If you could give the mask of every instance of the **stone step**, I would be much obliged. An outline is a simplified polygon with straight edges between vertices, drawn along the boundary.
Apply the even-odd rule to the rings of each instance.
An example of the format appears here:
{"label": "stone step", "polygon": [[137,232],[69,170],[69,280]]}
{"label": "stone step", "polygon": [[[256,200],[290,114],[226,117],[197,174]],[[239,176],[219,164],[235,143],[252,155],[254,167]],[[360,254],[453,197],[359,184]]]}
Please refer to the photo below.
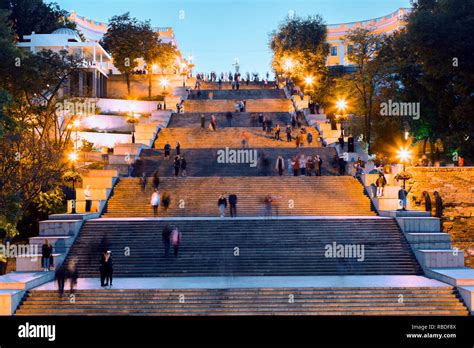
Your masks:
{"label": "stone step", "polygon": [[[59,298],[56,292],[44,290],[30,290],[15,314],[20,315],[118,315],[122,314],[143,315],[464,315],[468,315],[467,309],[459,299],[459,295],[453,287],[434,288],[429,289],[423,288],[398,289],[394,288],[385,289],[373,288],[316,289],[307,288],[225,289],[135,290],[76,290],[74,307],[70,303],[68,297]],[[400,302],[400,295],[404,297]]]}

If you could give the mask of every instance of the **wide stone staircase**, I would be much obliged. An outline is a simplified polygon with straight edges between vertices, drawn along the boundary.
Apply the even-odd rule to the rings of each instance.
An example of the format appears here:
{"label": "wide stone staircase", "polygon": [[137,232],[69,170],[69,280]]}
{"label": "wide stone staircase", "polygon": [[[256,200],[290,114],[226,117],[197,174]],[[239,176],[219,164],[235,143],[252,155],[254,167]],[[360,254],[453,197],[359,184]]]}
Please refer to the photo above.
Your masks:
{"label": "wide stone staircase", "polygon": [[[323,161],[322,166],[322,175],[336,175],[337,171],[333,167],[332,162],[335,152],[334,148],[322,148],[307,147],[305,148],[255,148],[256,153],[258,158],[256,166],[252,166],[247,163],[218,163],[219,152],[223,150],[214,148],[202,149],[182,149],[181,154],[185,156],[187,163],[187,175],[192,177],[215,176],[225,177],[230,176],[274,176],[279,174],[275,169],[277,157],[281,155],[285,161],[285,168],[284,175],[289,175],[293,176],[293,170],[287,160],[299,155],[312,156],[319,155]],[[161,176],[174,176],[173,160],[164,160],[164,150],[152,149],[146,149],[141,152],[141,160],[136,165],[136,172],[140,177],[144,172],[148,176],[152,176],[154,171],[158,171]],[[171,154],[175,155],[175,150],[172,150]]]}
{"label": "wide stone staircase", "polygon": [[[202,82],[200,95],[183,101],[184,114],[173,114],[167,128],[161,128],[154,143],[157,127],[138,128],[137,139],[155,147],[136,153],[135,174],[147,173],[148,186],[143,191],[137,178],[120,178],[111,191],[106,191],[108,199],[101,218],[84,221],[65,261],[76,260],[80,278],[73,302],[68,295],[59,298],[53,284],[27,291],[15,314],[20,315],[468,315],[457,288],[423,277],[423,271],[406,238],[395,218],[377,216],[363,186],[351,176],[335,176],[332,164],[335,148],[322,148],[316,140],[320,134],[332,141],[336,133],[322,119],[311,129],[314,144],[296,148],[294,141],[287,144],[283,126],[281,134],[282,141],[275,141],[251,123],[252,113],[263,113],[282,126],[287,123],[294,108],[292,100],[285,99],[283,91],[261,83],[241,84],[239,91],[231,90],[227,81],[220,91],[217,82]],[[284,177],[275,176],[275,157],[283,155],[287,167],[289,157],[301,155],[321,155],[323,162],[323,177],[292,176],[286,167]],[[218,163],[217,151],[227,148],[242,150],[241,133],[248,133],[250,150],[255,150],[259,160],[254,168],[248,163]],[[99,289],[99,258],[103,250],[111,250],[114,262],[114,289]],[[187,158],[187,177],[173,177],[172,159],[163,160],[163,146],[169,141],[174,156],[176,140],[181,143],[181,152]],[[161,174],[159,192],[171,196],[170,206],[165,210],[161,204],[156,220],[150,205],[152,173],[156,170]],[[182,240],[178,257],[164,255],[161,233],[167,225],[181,230]],[[229,218],[229,207],[225,218],[220,218],[216,200],[221,193],[238,195],[237,218]],[[211,113],[216,115],[218,129],[215,133],[207,129]],[[247,102],[246,112],[235,113],[235,104],[244,98]],[[264,199],[269,193],[274,198],[270,209],[265,205]],[[232,127],[228,127],[225,115],[229,111],[233,113]],[[206,116],[206,129],[200,129],[201,113]],[[182,95],[174,96],[179,100],[188,96],[184,89]],[[123,160],[115,151],[111,159]],[[268,158],[269,167],[263,166],[263,158]]]}
{"label": "wide stone staircase", "polygon": [[[191,289],[161,290],[157,289],[107,290],[80,290],[76,292],[73,305],[68,296],[60,298],[55,290],[33,290],[28,293],[15,315],[193,315],[400,315],[468,315],[467,308],[460,302],[458,292],[450,286],[442,287],[359,288],[267,288],[245,289]],[[403,295],[403,302],[399,300]]]}
{"label": "wide stone staircase", "polygon": [[[68,257],[78,259],[78,269],[81,277],[97,277],[99,256],[102,250],[111,250],[114,257],[114,275],[120,277],[206,276],[291,276],[314,275],[411,275],[421,274],[421,270],[405,238],[399,229],[394,219],[374,217],[370,218],[274,219],[236,219],[232,221],[219,219],[161,220],[103,219],[86,221]],[[182,241],[178,258],[165,256],[160,234],[166,225],[179,228],[182,234]],[[333,257],[326,251],[334,245],[364,245],[363,257],[355,254]]]}
{"label": "wide stone staircase", "polygon": [[[218,216],[217,199],[222,192],[226,195],[233,193],[237,195],[238,201],[237,207],[239,216],[263,216],[265,207],[264,202],[265,197],[270,194],[274,199],[273,215],[292,216],[375,216],[369,199],[365,194],[363,188],[357,180],[351,177],[320,176],[316,177],[298,176],[300,177],[161,177],[159,189],[162,195],[167,194],[171,195],[171,204],[166,212],[161,205],[158,211],[159,217],[203,217]],[[138,178],[122,178],[114,189],[112,196],[109,200],[103,217],[153,217],[152,208],[149,203],[152,192],[151,182],[143,193]]]}

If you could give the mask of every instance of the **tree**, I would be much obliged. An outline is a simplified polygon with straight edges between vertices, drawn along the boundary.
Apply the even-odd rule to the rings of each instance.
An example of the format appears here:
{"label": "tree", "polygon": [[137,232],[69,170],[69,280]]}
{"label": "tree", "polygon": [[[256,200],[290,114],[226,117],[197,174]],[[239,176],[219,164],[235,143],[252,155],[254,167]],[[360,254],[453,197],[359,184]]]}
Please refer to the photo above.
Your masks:
{"label": "tree", "polygon": [[273,68],[277,75],[284,75],[293,79],[296,84],[302,84],[307,76],[312,76],[314,86],[321,86],[323,81],[327,75],[326,58],[330,49],[326,41],[326,37],[327,33],[326,26],[321,16],[317,15],[315,16],[310,16],[305,19],[298,17],[287,17],[277,30],[271,33],[270,46],[274,54],[272,64]]}
{"label": "tree", "polygon": [[149,22],[142,23],[141,32],[142,30],[141,39],[141,46],[142,56],[147,65],[148,73],[148,94],[151,99],[152,96],[152,67],[156,62],[158,58],[160,45],[161,42],[158,36],[153,30]]}
{"label": "tree", "polygon": [[473,58],[474,46],[472,35],[474,28],[474,5],[473,1],[453,0],[421,0],[413,2],[413,12],[408,16],[406,29],[394,35],[382,46],[378,58],[391,74],[387,74],[394,82],[393,89],[402,99],[420,102],[421,114],[420,120],[410,120],[410,127],[416,139],[423,141],[425,149],[427,141],[431,143],[432,156],[434,156],[434,143],[441,138],[449,153],[456,151],[465,156],[473,155],[474,122],[472,115],[474,111],[474,80],[474,62]]}
{"label": "tree", "polygon": [[153,65],[158,65],[163,72],[172,67],[176,64],[177,50],[171,43],[163,43],[159,38],[158,34],[153,31],[149,22],[144,22],[142,26],[141,45],[142,55],[147,65],[148,71],[148,87],[149,97],[152,98],[152,71]]}
{"label": "tree", "polygon": [[130,75],[138,65],[137,59],[142,57],[144,46],[141,37],[143,33],[143,24],[139,22],[136,18],[132,18],[128,12],[122,15],[112,17],[109,23],[108,30],[104,36],[103,41],[104,48],[108,50],[113,56],[115,66],[126,78],[128,97],[131,94]]}
{"label": "tree", "polygon": [[75,23],[68,21],[68,12],[62,9],[55,3],[46,4],[41,0],[0,0],[0,8],[9,11],[9,18],[13,26],[17,40],[23,40],[23,35],[29,35],[33,32],[38,33],[49,33],[61,27],[67,27],[75,29]]}
{"label": "tree", "polygon": [[[0,63],[0,101],[2,105],[0,116],[0,128],[2,135],[0,142],[0,229],[11,235],[16,233],[16,226],[30,208],[39,204],[45,205],[45,200],[59,196],[52,194],[62,183],[62,176],[65,169],[64,153],[70,146],[70,129],[66,126],[69,119],[57,112],[57,105],[62,101],[59,97],[61,86],[80,66],[80,61],[64,52],[42,51],[36,54],[18,50],[15,46],[13,33],[6,18],[4,11],[0,11],[0,32],[7,35],[1,37],[2,49],[2,59]],[[20,66],[13,64],[18,57],[21,62]]]}
{"label": "tree", "polygon": [[376,105],[375,100],[377,96],[376,92],[380,82],[380,74],[381,66],[378,61],[374,59],[377,50],[383,39],[380,35],[375,34],[368,29],[364,28],[357,28],[352,30],[345,36],[344,41],[346,45],[351,45],[352,49],[348,51],[348,58],[354,65],[356,69],[355,73],[348,77],[348,81],[355,91],[357,95],[358,108],[360,112],[364,117],[364,138],[368,145],[368,152],[371,153],[371,136],[372,120],[375,110]]}

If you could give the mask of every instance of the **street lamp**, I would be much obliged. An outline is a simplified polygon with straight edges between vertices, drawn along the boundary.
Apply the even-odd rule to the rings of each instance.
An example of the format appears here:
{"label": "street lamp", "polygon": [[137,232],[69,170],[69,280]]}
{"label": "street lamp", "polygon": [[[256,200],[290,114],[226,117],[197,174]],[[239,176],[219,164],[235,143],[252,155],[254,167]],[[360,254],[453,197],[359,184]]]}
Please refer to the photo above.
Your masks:
{"label": "street lamp", "polygon": [[167,78],[165,77],[164,77],[160,80],[160,84],[162,87],[164,92],[165,90],[166,92],[166,88],[169,84],[169,82]]}
{"label": "street lamp", "polygon": [[[336,101],[336,106],[337,110],[341,113],[340,117],[341,129],[341,134],[343,137],[344,127],[345,114],[347,107],[348,109],[348,103],[346,99],[341,97]],[[339,115],[336,115],[336,119],[339,119]]]}
{"label": "street lamp", "polygon": [[312,86],[312,85],[314,81],[314,77],[312,76],[306,76],[304,80],[306,85],[308,86]]}
{"label": "street lamp", "polygon": [[[411,157],[411,151],[406,147],[401,147],[397,152],[397,156],[401,161],[403,165],[403,172],[405,172],[406,167],[406,163]],[[403,179],[403,187],[405,187],[405,183],[406,179]]]}
{"label": "street lamp", "polygon": [[72,168],[72,182],[73,198],[71,202],[71,212],[72,214],[76,214],[76,198],[75,183],[76,179],[75,174],[75,164],[77,160],[78,157],[76,152],[73,152],[68,155]]}
{"label": "street lamp", "polygon": [[136,143],[135,142],[135,124],[138,123],[140,115],[135,113],[132,109],[130,117],[127,118],[127,122],[132,126],[131,134],[132,132],[132,144]]}
{"label": "street lamp", "polygon": [[343,98],[339,98],[336,102],[336,107],[343,115],[348,106],[348,101]]}

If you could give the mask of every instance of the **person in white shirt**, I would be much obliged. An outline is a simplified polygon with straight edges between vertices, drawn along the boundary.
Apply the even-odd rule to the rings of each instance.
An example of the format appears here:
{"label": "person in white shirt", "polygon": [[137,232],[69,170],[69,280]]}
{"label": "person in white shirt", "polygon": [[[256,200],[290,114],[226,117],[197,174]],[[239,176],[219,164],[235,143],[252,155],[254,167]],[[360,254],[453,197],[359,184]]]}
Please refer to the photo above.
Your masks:
{"label": "person in white shirt", "polygon": [[151,203],[153,210],[154,217],[156,217],[158,212],[158,208],[160,203],[160,195],[158,191],[156,189],[152,194],[150,203]]}

